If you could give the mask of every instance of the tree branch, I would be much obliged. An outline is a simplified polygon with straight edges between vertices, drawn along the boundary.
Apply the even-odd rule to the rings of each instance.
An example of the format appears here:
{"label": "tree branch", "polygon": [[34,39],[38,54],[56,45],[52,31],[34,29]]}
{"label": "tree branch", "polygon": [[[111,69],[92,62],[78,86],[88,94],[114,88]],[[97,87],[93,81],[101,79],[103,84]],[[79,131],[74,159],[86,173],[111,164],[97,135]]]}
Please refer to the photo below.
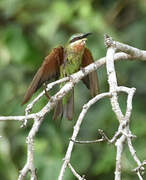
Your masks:
{"label": "tree branch", "polygon": [[[120,87],[118,88],[116,75],[114,65],[114,57],[116,50],[122,50],[125,52],[130,53],[130,55],[140,57],[144,60],[146,59],[144,58],[146,54],[145,52],[121,43],[116,42],[112,40],[112,38],[106,35],[105,38],[105,43],[108,49],[107,50],[106,61],[107,61],[106,65],[108,78],[109,87],[109,91],[112,93],[111,102],[112,108],[115,113],[120,124],[119,126],[119,130],[121,130],[123,135],[118,139],[117,140],[115,144],[117,148],[116,164],[115,175],[115,180],[121,180],[121,161],[123,148],[125,140],[127,140],[128,144],[129,150],[130,151],[132,156],[138,165],[139,166],[143,165],[142,164],[136,155],[136,151],[135,151],[131,141],[131,132],[129,128],[130,118],[132,110],[132,100],[136,89],[134,88],[129,89],[129,88],[124,87],[124,88]],[[128,95],[127,102],[127,106],[125,115],[123,115],[118,102],[117,90],[119,90],[122,88],[123,90],[122,89],[123,93],[125,91]],[[139,176],[140,172],[139,170],[138,176],[141,180],[142,177]]]}

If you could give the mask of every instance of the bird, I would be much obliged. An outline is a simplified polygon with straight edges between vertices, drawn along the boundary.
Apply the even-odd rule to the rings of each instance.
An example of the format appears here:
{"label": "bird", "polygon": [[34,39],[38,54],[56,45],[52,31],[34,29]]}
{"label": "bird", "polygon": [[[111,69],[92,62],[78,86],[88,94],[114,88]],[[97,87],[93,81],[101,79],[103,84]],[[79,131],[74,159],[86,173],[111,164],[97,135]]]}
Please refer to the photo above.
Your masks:
{"label": "bird", "polygon": [[[87,37],[93,33],[78,33],[73,35],[72,35],[64,46],[59,45],[50,52],[48,56],[46,56],[41,66],[36,73],[25,94],[24,98],[22,102],[22,105],[26,104],[37,90],[45,83],[53,78],[60,79],[64,77],[67,77],[85,67],[90,64],[94,62],[91,52],[86,46]],[[62,117],[63,115],[67,120],[72,120],[74,115],[74,88],[68,92],[62,99],[58,101],[55,107],[53,118],[55,120]],[[90,91],[92,97],[93,97],[99,93],[99,86],[97,72],[93,71],[82,79],[83,82]],[[60,88],[62,88],[65,84],[65,82],[64,82],[60,84]]]}

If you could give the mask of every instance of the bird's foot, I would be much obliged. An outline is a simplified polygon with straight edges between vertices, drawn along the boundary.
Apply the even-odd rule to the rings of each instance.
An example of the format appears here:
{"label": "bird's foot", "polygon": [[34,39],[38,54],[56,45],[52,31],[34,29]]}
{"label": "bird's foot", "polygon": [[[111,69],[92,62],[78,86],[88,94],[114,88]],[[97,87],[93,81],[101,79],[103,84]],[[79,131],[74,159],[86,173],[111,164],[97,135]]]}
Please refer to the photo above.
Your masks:
{"label": "bird's foot", "polygon": [[84,75],[85,71],[85,70],[82,66],[80,69],[83,73]]}
{"label": "bird's foot", "polygon": [[45,95],[50,101],[50,97],[49,94],[47,90],[47,84],[45,82],[43,85],[44,87]]}

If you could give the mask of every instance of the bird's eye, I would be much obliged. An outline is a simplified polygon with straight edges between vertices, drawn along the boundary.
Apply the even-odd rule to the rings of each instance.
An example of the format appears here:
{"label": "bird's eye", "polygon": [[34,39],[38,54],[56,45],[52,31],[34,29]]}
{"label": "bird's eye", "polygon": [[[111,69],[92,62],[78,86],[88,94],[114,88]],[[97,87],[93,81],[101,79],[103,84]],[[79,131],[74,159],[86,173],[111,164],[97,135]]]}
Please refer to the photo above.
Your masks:
{"label": "bird's eye", "polygon": [[69,41],[71,42],[68,43],[72,43],[80,39],[82,39],[82,36],[78,37],[76,37]]}

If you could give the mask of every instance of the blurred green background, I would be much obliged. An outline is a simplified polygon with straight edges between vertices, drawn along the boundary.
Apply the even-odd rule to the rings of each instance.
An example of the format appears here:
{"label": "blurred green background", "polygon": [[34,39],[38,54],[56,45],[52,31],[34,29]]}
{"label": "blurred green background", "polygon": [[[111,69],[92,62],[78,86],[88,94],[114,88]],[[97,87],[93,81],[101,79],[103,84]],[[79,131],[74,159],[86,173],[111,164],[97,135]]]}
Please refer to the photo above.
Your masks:
{"label": "blurred green background", "polygon": [[[60,44],[65,44],[68,39],[73,33],[84,32],[93,32],[93,34],[88,40],[87,45],[91,50],[95,59],[105,56],[106,52],[103,35],[106,33],[110,35],[116,40],[126,43],[141,49],[146,49],[146,0],[64,0],[0,0],[0,115],[23,115],[25,107],[21,107],[21,103],[25,92],[35,73],[42,62],[44,57],[48,54],[50,50]],[[39,179],[44,180],[48,179],[52,180],[56,180],[72,133],[73,127],[81,109],[83,104],[87,102],[90,98],[89,92],[81,82],[76,86],[75,93],[75,120],[71,122],[62,120],[61,125],[53,122],[52,117],[53,111],[46,115],[45,119],[35,139],[35,166],[36,164]],[[146,82],[146,63],[139,61],[123,61],[116,64],[117,77],[119,85],[137,88],[133,103],[133,111],[131,121],[131,130],[137,137],[133,142],[135,148],[140,159],[142,160],[146,159]],[[4,136],[0,140],[0,180],[13,180],[17,179],[19,170],[23,167],[26,160],[26,148],[25,139],[32,125],[31,119],[26,128],[20,128],[21,123],[13,121],[0,122],[0,135]],[[114,175],[116,148],[112,145],[108,145],[104,143],[89,145],[76,145],[72,155],[71,162],[73,166],[81,175],[85,173],[87,180],[100,180],[113,179]],[[104,99],[94,105],[87,114],[78,137],[81,140],[90,140],[99,138],[98,132],[98,128],[103,129],[109,137],[112,137],[118,126],[118,122],[111,110],[111,106],[108,99]],[[122,175],[122,180],[137,180],[138,178],[131,170],[137,166],[131,156],[125,143],[125,147],[122,159],[123,166]],[[98,72],[101,92],[108,91],[107,77],[105,67],[103,67]],[[47,102],[47,98],[44,97],[35,107],[33,112],[39,111]],[[124,94],[120,94],[119,101],[123,112],[125,111],[126,97]],[[65,180],[74,180],[75,178],[68,168],[65,175]],[[26,179],[30,179],[28,174]]]}

